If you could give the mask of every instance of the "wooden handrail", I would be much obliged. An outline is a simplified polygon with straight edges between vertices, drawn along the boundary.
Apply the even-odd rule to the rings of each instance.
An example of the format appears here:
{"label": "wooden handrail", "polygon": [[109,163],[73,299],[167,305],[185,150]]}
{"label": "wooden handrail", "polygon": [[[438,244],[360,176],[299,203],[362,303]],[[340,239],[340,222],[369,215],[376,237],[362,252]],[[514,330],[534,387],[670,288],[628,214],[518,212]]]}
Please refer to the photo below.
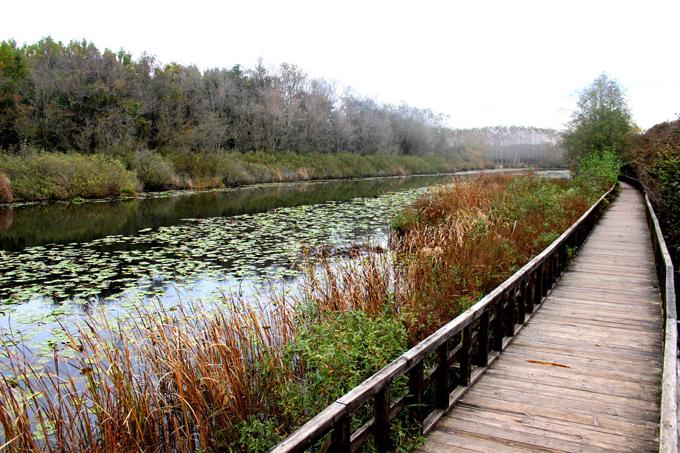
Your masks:
{"label": "wooden handrail", "polygon": [[619,179],[632,185],[642,192],[645,196],[646,218],[654,254],[657,274],[662,300],[662,306],[664,314],[664,340],[661,407],[660,420],[659,451],[666,453],[678,453],[678,379],[677,375],[678,367],[678,323],[675,287],[674,282],[674,267],[658,220],[648,195],[647,187],[639,180],[623,175]]}
{"label": "wooden handrail", "polygon": [[[615,195],[615,184],[603,195],[571,226],[549,246],[501,284],[475,304],[333,403],[306,423],[272,450],[277,453],[300,452],[320,443],[334,451],[356,451],[368,438],[369,431],[373,432],[376,448],[380,451],[388,451],[390,422],[405,408],[410,408],[409,416],[421,424],[422,431],[425,435],[484,372],[538,308],[566,266],[570,251],[583,243],[601,215],[606,205],[605,201]],[[351,433],[351,418],[353,413],[367,403],[373,397],[373,418]],[[390,384],[404,375],[408,380],[409,394],[390,400]],[[425,357],[432,353],[436,353],[436,365],[425,370]],[[425,397],[427,383],[434,386],[434,401],[428,403]]]}

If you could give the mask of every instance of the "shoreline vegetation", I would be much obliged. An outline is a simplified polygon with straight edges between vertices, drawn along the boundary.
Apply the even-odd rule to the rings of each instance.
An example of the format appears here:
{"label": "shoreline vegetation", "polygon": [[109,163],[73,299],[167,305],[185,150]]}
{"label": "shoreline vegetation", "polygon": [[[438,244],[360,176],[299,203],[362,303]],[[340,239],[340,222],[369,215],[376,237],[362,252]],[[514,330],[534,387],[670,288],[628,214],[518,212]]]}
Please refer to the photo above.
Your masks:
{"label": "shoreline vegetation", "polygon": [[627,169],[647,187],[651,201],[658,215],[675,269],[676,294],[680,288],[680,119],[657,124],[644,133],[633,137],[626,155]]}
{"label": "shoreline vegetation", "polygon": [[219,151],[206,151],[187,154],[178,152],[165,155],[150,150],[119,156],[95,154],[31,152],[25,155],[0,154],[0,203],[39,201],[56,201],[129,197],[144,193],[174,190],[206,190],[266,183],[295,182],[373,177],[422,175],[488,168],[485,164],[448,159],[442,156],[359,155],[350,153],[328,154],[315,153],[304,155],[293,153],[272,154],[261,152],[246,153]]}
{"label": "shoreline vegetation", "polygon": [[[195,300],[170,311],[159,303],[157,310],[133,313],[127,326],[115,326],[93,317],[84,326],[67,328],[71,334],[55,345],[52,364],[41,370],[30,367],[30,352],[18,338],[6,338],[0,351],[0,363],[4,368],[0,382],[0,422],[7,451],[93,452],[134,451],[266,451],[332,402],[478,300],[553,241],[615,182],[621,164],[614,153],[604,151],[583,157],[571,180],[554,180],[533,176],[487,175],[452,180],[451,184],[430,191],[394,219],[389,251],[382,253],[369,251],[351,259],[334,257],[308,260],[300,293],[275,292],[258,307],[254,302],[225,297],[223,301],[207,304]],[[404,451],[419,441],[417,430],[398,419],[392,429],[394,444]],[[393,399],[407,392],[405,383],[395,382]],[[353,429],[363,423],[369,412],[352,418]]]}

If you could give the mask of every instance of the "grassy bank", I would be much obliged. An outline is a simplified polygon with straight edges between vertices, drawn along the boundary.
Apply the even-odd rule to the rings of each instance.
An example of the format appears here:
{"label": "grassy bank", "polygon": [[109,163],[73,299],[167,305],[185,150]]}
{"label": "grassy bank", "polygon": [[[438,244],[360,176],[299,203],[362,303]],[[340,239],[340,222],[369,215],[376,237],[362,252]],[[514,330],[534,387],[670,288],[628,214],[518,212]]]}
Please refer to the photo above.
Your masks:
{"label": "grassy bank", "polygon": [[77,198],[101,198],[131,195],[140,191],[155,191],[171,189],[206,189],[266,182],[281,182],[360,177],[404,175],[448,172],[480,166],[469,162],[452,160],[439,156],[376,155],[361,155],[348,153],[330,154],[314,153],[310,154],[253,152],[247,153],[216,151],[191,152],[185,151],[168,151],[164,153],[149,151],[113,155],[66,153],[47,153],[34,151],[18,155],[0,154],[0,201],[65,200]]}
{"label": "grassy bank", "polygon": [[[371,252],[358,259],[327,260],[309,264],[301,295],[278,294],[261,310],[253,309],[251,301],[226,301],[212,305],[188,304],[181,309],[138,313],[124,330],[94,319],[56,349],[52,366],[43,373],[28,366],[26,349],[5,343],[3,362],[7,367],[0,382],[0,423],[10,450],[83,451],[266,451],[337,398],[473,303],[546,246],[580,216],[616,179],[618,163],[607,154],[584,160],[580,175],[569,181],[552,181],[536,177],[491,176],[460,180],[426,195],[395,220],[390,253]],[[395,445],[405,449],[418,437],[408,424],[398,420],[392,429]],[[399,381],[395,383],[393,398],[407,390]],[[366,420],[361,411],[352,421],[354,429]]]}

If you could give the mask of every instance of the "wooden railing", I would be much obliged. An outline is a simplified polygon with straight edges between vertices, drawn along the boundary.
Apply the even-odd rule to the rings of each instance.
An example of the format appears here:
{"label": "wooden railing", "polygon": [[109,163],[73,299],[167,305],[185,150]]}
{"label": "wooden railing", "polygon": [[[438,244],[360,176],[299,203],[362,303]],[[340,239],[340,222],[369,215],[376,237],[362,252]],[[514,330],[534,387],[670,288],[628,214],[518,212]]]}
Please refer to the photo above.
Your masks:
{"label": "wooden railing", "polygon": [[[461,397],[464,393],[484,372],[538,308],[564,269],[573,250],[582,244],[600,217],[608,201],[615,194],[613,186],[576,222],[547,248],[477,303],[329,406],[273,449],[274,453],[300,452],[312,447],[342,452],[355,451],[365,443],[372,433],[377,451],[390,451],[390,424],[400,413],[418,423],[425,435]],[[352,431],[352,415],[372,401],[372,417]],[[408,391],[402,395],[390,395],[391,384],[398,380],[407,382]]]}
{"label": "wooden railing", "polygon": [[660,421],[659,451],[665,453],[676,453],[678,449],[678,376],[678,323],[673,264],[661,230],[659,222],[649,198],[647,188],[637,179],[622,175],[619,179],[632,185],[645,194],[646,218],[655,259],[656,268],[662,301],[664,317],[664,343],[661,408]]}

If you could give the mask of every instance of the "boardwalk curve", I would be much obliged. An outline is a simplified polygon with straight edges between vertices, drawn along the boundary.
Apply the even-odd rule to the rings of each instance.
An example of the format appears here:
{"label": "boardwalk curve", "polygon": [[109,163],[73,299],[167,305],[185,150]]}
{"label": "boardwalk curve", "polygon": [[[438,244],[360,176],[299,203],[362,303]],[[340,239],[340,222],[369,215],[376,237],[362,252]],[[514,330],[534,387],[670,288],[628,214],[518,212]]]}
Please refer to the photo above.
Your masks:
{"label": "boardwalk curve", "polygon": [[663,349],[664,320],[652,248],[645,218],[645,202],[640,192],[623,183],[621,194],[608,210],[533,318],[489,368],[430,433],[420,451],[429,452],[470,451],[658,451]]}

